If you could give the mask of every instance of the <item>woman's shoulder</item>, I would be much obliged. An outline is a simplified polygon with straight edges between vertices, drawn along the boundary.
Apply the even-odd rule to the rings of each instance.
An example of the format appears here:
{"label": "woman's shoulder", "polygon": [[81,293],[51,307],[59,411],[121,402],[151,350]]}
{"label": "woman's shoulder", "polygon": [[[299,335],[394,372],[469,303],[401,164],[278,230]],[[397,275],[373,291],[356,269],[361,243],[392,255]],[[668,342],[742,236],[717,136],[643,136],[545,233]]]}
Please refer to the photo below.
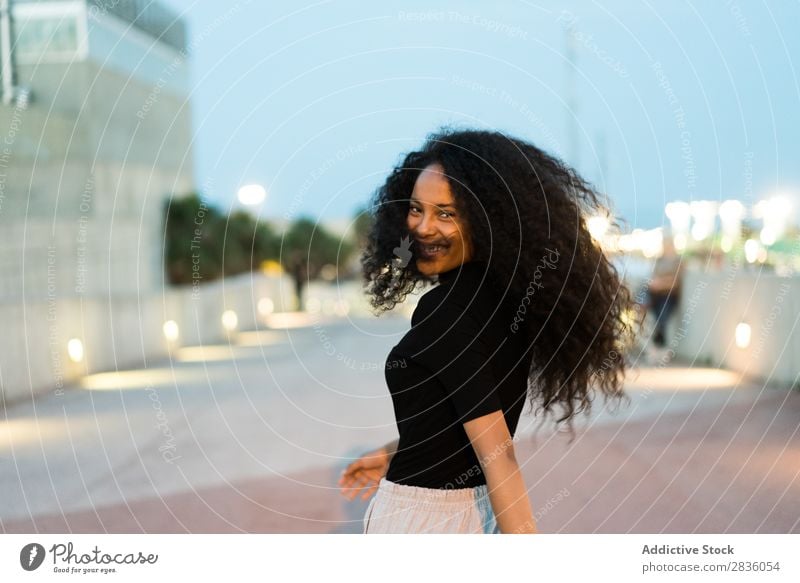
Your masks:
{"label": "woman's shoulder", "polygon": [[420,297],[412,319],[412,325],[425,318],[438,317],[449,319],[462,316],[471,320],[478,321],[484,320],[492,311],[496,302],[492,290],[486,285],[481,285],[473,279],[466,279],[438,284]]}

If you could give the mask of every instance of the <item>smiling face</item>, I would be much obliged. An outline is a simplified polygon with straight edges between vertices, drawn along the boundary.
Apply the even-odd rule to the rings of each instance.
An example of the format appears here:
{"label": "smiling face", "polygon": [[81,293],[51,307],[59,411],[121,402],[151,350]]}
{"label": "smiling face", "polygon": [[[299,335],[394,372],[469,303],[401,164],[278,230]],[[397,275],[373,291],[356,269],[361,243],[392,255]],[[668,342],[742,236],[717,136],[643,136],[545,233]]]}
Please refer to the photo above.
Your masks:
{"label": "smiling face", "polygon": [[461,216],[455,205],[455,200],[441,165],[435,163],[426,167],[420,174],[414,185],[406,221],[408,230],[413,240],[414,254],[418,270],[428,276],[448,271],[472,259],[472,251],[465,217]]}

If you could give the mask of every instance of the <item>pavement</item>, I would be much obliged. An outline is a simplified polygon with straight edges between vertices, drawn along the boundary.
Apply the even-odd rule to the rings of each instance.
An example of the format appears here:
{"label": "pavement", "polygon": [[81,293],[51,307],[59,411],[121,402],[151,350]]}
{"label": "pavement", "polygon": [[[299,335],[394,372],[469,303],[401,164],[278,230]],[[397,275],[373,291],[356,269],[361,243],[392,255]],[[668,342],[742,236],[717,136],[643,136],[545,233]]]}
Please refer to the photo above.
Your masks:
{"label": "pavement", "polygon": [[[0,531],[7,533],[228,533],[359,533],[368,501],[344,499],[335,485],[340,471],[354,457],[396,437],[392,407],[383,376],[384,356],[409,327],[407,316],[378,317],[322,317],[283,328],[240,333],[233,344],[187,348],[161,362],[150,362],[145,369],[92,375],[59,395],[51,394],[7,408],[0,420]],[[525,413],[520,423],[516,449],[541,533],[800,533],[800,392],[750,382],[731,372],[673,364],[633,369],[625,382],[631,404],[612,409],[597,401],[592,415],[577,422],[575,440]]]}

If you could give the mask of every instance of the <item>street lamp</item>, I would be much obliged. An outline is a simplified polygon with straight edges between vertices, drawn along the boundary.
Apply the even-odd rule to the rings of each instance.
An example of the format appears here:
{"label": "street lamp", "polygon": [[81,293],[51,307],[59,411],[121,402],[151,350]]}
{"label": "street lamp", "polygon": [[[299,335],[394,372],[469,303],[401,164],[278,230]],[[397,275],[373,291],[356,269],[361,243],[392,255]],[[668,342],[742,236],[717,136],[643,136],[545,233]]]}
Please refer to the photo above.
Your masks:
{"label": "street lamp", "polygon": [[77,363],[83,361],[84,355],[84,351],[83,344],[81,340],[77,338],[73,338],[68,341],[67,347],[68,355],[71,361]]}
{"label": "street lamp", "polygon": [[701,201],[691,201],[690,206],[690,212],[693,219],[694,223],[691,229],[691,236],[697,241],[703,241],[713,234],[715,220],[719,204],[715,201],[711,201],[703,200]]}
{"label": "street lamp", "polygon": [[162,329],[164,335],[166,339],[170,342],[175,342],[179,337],[179,327],[177,323],[173,320],[168,320],[163,324]]}
{"label": "street lamp", "polygon": [[249,206],[257,206],[264,202],[266,195],[266,191],[264,187],[258,184],[248,184],[250,185],[245,185],[239,188],[237,198],[242,205]]}
{"label": "street lamp", "polygon": [[238,317],[235,311],[231,310],[225,310],[222,315],[221,320],[223,326],[227,332],[231,332],[235,330],[238,324]]}
{"label": "street lamp", "polygon": [[691,220],[691,211],[689,203],[682,201],[674,201],[666,204],[665,208],[665,212],[670,221],[674,244],[677,251],[683,251],[686,247]]}
{"label": "street lamp", "polygon": [[744,322],[737,323],[735,330],[735,340],[737,347],[742,348],[746,348],[750,345],[751,337],[751,328],[749,324]]}
{"label": "street lamp", "polygon": [[761,243],[767,246],[773,245],[785,232],[790,221],[792,209],[792,204],[789,198],[784,195],[777,195],[772,197],[758,202],[754,208],[754,214],[757,218],[761,218],[763,222],[763,227],[760,233],[760,237]]}

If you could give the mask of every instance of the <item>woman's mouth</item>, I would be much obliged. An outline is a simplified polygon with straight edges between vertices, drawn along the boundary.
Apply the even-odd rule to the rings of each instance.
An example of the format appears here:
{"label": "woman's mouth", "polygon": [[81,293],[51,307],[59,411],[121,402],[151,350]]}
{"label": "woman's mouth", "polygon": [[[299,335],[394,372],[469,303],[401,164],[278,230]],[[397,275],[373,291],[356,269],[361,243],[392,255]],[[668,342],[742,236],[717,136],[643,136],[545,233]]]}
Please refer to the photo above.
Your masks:
{"label": "woman's mouth", "polygon": [[443,245],[431,245],[423,244],[418,242],[417,247],[419,251],[420,256],[424,259],[434,259],[438,257],[443,256],[447,251],[447,246]]}

